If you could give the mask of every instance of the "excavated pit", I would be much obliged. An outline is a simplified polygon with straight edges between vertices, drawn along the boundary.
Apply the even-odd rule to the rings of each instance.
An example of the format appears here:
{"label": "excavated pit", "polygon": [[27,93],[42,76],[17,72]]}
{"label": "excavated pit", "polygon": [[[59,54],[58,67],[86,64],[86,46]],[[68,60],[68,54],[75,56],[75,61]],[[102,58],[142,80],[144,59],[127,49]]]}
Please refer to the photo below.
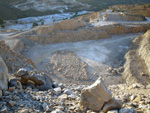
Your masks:
{"label": "excavated pit", "polygon": [[[34,46],[27,50],[23,52],[23,56],[24,55],[32,60],[37,66],[40,70],[44,70],[45,71],[52,76],[52,78],[62,82],[69,83],[89,84],[95,80],[99,77],[100,77],[101,75],[105,82],[105,84],[109,85],[121,83],[122,83],[126,82],[122,80],[122,76],[121,74],[123,70],[122,66],[123,66],[125,61],[124,56],[127,52],[132,41],[135,37],[142,35],[142,33],[135,33],[137,34],[116,35],[111,36],[111,38],[106,39],[94,40],[82,41],[78,42],[60,43],[55,44],[39,45]],[[108,72],[108,71],[112,71],[113,72]]]}
{"label": "excavated pit", "polygon": [[[94,81],[100,76],[103,78],[106,85],[119,84],[127,81],[122,76],[122,72],[124,71],[125,55],[127,53],[131,43],[134,38],[139,36],[150,28],[149,20],[145,21],[133,22],[124,22],[120,21],[111,23],[107,21],[102,21],[99,17],[101,17],[101,13],[96,13],[96,16],[94,15],[95,18],[99,18],[101,22],[96,22],[92,21],[92,23],[86,22],[86,18],[65,20],[60,22],[37,27],[29,30],[12,34],[1,34],[0,40],[5,40],[6,44],[14,51],[22,54],[26,57],[30,59],[40,69],[38,70],[44,71],[53,78],[64,83],[90,84]],[[93,15],[90,19],[90,20],[94,20]]]}

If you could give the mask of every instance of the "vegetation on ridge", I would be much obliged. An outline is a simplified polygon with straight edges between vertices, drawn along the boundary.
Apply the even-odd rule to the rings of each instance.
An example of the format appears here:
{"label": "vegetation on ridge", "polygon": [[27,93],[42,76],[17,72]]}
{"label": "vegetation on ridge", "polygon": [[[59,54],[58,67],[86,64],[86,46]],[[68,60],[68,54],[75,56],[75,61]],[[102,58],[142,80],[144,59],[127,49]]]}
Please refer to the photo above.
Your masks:
{"label": "vegetation on ridge", "polygon": [[[20,18],[28,17],[39,16],[52,14],[59,13],[61,13],[57,10],[51,10],[43,12],[41,12],[31,9],[24,11],[22,11],[12,6],[15,4],[20,4],[25,2],[28,0],[0,0],[0,18],[4,20],[14,20]],[[76,1],[90,5],[92,7],[86,8],[82,8],[82,6],[76,6],[72,8],[70,8],[64,11],[67,12],[76,12],[82,9],[84,10],[95,11],[99,11],[105,9],[106,9],[111,6],[115,5],[124,4],[139,4],[150,3],[150,1],[148,0],[126,0],[122,1],[118,0],[110,0],[112,1],[108,0],[76,0]],[[144,13],[146,14],[143,14],[147,16],[149,13],[150,15],[149,11],[143,10],[144,11],[140,11],[140,9],[137,11],[135,12],[140,12]],[[150,7],[149,5],[148,7]],[[136,8],[135,10],[137,10]],[[62,1],[63,3],[63,0]]]}
{"label": "vegetation on ridge", "polygon": [[14,2],[21,3],[22,1],[22,0],[18,2],[18,0],[0,0],[0,18],[4,20],[14,20],[20,18],[28,17],[39,16],[51,14],[60,13],[60,12],[56,10],[52,10],[43,12],[41,12],[31,9],[26,11],[22,11],[14,7],[12,7],[12,5]]}
{"label": "vegetation on ridge", "polygon": [[139,4],[150,3],[150,1],[148,0],[77,0],[77,1],[82,3],[86,3],[90,5],[92,5],[92,10],[98,10],[96,11],[106,9],[110,6],[116,5],[119,4],[117,5],[122,4]]}

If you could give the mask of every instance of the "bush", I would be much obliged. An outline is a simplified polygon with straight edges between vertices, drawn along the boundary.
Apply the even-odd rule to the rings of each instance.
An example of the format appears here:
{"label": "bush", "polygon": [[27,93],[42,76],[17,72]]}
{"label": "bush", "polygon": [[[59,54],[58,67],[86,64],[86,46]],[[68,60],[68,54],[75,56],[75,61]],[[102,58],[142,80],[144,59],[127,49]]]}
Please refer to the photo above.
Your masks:
{"label": "bush", "polygon": [[44,25],[44,22],[41,22],[41,25]]}
{"label": "bush", "polygon": [[77,11],[70,19],[74,18],[79,16]]}
{"label": "bush", "polygon": [[76,12],[75,15],[78,15],[78,12]]}
{"label": "bush", "polygon": [[63,20],[67,20],[69,18],[63,18]]}
{"label": "bush", "polygon": [[4,22],[1,18],[0,20],[0,24],[4,24]]}
{"label": "bush", "polygon": [[38,23],[34,22],[32,26],[33,27],[39,26],[38,25]]}
{"label": "bush", "polygon": [[1,28],[5,28],[5,25],[3,24],[2,23]]}
{"label": "bush", "polygon": [[15,21],[16,24],[18,24],[18,21]]}

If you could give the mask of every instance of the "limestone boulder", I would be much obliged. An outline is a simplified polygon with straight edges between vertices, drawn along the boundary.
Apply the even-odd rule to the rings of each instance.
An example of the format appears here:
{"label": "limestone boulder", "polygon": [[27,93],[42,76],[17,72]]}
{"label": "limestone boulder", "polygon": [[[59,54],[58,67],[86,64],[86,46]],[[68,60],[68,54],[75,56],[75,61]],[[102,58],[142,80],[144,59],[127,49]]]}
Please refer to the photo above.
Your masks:
{"label": "limestone boulder", "polygon": [[23,68],[19,69],[15,74],[15,76],[20,78],[20,82],[23,84],[27,84],[29,80],[34,82],[36,86],[41,86],[40,89],[43,87],[45,89],[46,86],[46,89],[52,88],[52,85],[53,81],[52,80],[47,74],[38,72],[37,71],[33,71],[29,69]]}
{"label": "limestone boulder", "polygon": [[106,112],[112,109],[119,109],[121,108],[121,104],[116,101],[116,100],[112,98],[112,96],[111,92],[107,90],[107,89],[103,83],[100,77],[99,79],[97,79],[95,83],[90,86],[87,87],[82,90],[81,95],[81,105],[85,106],[84,107],[93,111],[99,112],[99,111],[103,110],[104,107],[104,112]]}
{"label": "limestone boulder", "polygon": [[121,101],[117,100],[116,100],[113,98],[111,99],[106,103],[105,102],[103,109],[101,110],[105,113],[107,113],[109,110],[116,109],[116,110],[121,109],[122,105]]}
{"label": "limestone boulder", "polygon": [[0,90],[7,90],[8,88],[8,75],[9,77],[8,73],[8,69],[5,63],[1,57],[0,58]]}

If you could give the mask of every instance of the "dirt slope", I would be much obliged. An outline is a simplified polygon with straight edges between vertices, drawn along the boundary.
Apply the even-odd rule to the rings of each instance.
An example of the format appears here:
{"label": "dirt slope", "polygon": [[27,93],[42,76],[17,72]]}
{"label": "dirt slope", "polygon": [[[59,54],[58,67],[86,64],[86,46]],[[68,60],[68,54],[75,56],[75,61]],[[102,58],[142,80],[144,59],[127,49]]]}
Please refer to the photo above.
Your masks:
{"label": "dirt slope", "polygon": [[111,9],[115,11],[130,12],[128,13],[141,15],[148,17],[150,17],[150,4],[146,4],[140,5],[134,4],[136,5],[115,5],[108,8]]}
{"label": "dirt slope", "polygon": [[137,24],[132,23],[128,24],[121,24],[121,23],[109,25],[96,27],[92,26],[91,27],[89,23],[85,23],[84,21],[75,19],[71,19],[69,20],[65,20],[57,23],[53,23],[53,25],[48,25],[40,26],[34,29],[31,29],[29,32],[23,33],[17,36],[14,36],[17,38],[22,37],[27,38],[33,41],[40,43],[48,44],[55,43],[70,42],[74,42],[86,40],[93,40],[102,39],[110,37],[110,35],[118,34],[122,34],[135,33],[146,32],[149,28],[150,30],[150,25],[149,23]]}
{"label": "dirt slope", "polygon": [[133,44],[132,44],[130,49],[126,55],[126,62],[124,66],[125,70],[123,74],[124,78],[125,80],[126,78],[126,82],[130,84],[135,82],[139,82],[145,84],[147,84],[149,82],[150,76],[149,78],[150,70],[150,48],[149,50],[150,46],[150,31],[148,31],[143,35],[138,37],[133,40]]}

